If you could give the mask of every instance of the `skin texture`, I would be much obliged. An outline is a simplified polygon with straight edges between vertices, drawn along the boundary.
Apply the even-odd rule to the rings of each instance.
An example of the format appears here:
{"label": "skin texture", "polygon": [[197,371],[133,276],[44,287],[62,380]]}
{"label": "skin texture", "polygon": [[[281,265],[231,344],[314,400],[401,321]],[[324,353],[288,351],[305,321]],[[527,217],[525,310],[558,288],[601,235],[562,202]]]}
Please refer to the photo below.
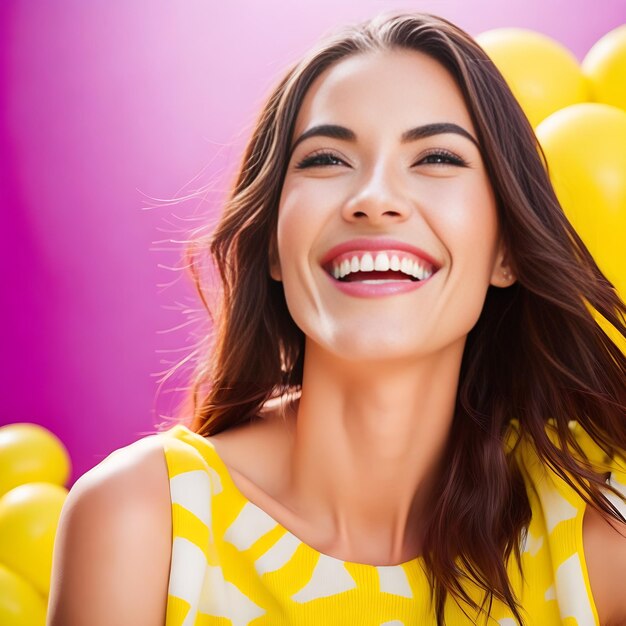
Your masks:
{"label": "skin texture", "polygon": [[[420,53],[405,51],[356,57],[341,62],[314,81],[297,119],[295,137],[318,123],[337,123],[353,129],[357,143],[318,137],[302,142],[292,156],[280,201],[276,248],[270,251],[272,278],[282,281],[291,315],[307,336],[302,396],[283,408],[268,408],[252,422],[209,437],[241,492],[302,540],[322,552],[345,560],[380,565],[402,563],[421,553],[420,523],[429,494],[429,483],[439,468],[441,451],[449,429],[465,337],[479,316],[488,286],[507,287],[515,278],[505,278],[506,252],[500,244],[494,199],[480,155],[473,143],[457,135],[439,135],[401,146],[398,138],[406,129],[428,122],[455,122],[476,136],[458,89],[443,67]],[[64,504],[55,546],[47,626],[155,626],[164,624],[171,551],[171,508],[167,470],[160,441],[149,436],[115,452],[77,481]],[[416,245],[432,255],[442,267],[432,281],[413,292],[374,299],[357,299],[337,291],[318,263],[329,247],[357,236],[390,236]],[[583,531],[586,560],[601,625],[618,626],[626,623],[622,586],[626,575],[626,540],[599,513],[587,508]],[[298,170],[295,165],[322,147],[338,156],[327,165]],[[426,157],[435,149],[447,149],[468,162],[467,169]]]}
{"label": "skin texture", "polygon": [[171,507],[168,475],[162,444],[156,437],[147,437],[124,448],[118,449],[81,477],[73,486],[64,504],[55,541],[46,626],[160,626],[164,625],[171,553]]}

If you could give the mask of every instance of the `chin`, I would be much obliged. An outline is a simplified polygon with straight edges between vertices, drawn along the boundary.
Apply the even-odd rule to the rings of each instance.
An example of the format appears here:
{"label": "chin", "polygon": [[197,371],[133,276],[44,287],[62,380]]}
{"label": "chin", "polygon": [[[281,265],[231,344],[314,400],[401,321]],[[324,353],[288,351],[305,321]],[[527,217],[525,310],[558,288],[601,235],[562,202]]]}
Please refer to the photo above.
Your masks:
{"label": "chin", "polygon": [[408,343],[406,333],[402,336],[394,337],[387,336],[383,337],[365,333],[361,336],[348,338],[344,336],[338,341],[328,346],[327,350],[339,358],[359,365],[370,364],[381,364],[386,362],[390,364],[400,361],[410,361],[421,356],[426,356],[432,352],[433,346],[428,342],[417,339]]}

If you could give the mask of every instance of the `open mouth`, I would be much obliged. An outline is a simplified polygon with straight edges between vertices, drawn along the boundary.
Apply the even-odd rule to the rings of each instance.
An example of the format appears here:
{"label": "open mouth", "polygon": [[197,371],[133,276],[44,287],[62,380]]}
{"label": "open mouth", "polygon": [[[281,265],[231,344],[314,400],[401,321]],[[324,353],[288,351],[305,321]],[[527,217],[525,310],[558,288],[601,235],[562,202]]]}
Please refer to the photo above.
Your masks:
{"label": "open mouth", "polygon": [[389,271],[362,271],[352,272],[342,277],[336,277],[336,280],[343,282],[362,282],[372,284],[376,284],[388,282],[418,282],[424,279],[412,275],[408,275],[401,271],[387,270]]}
{"label": "open mouth", "polygon": [[350,253],[340,255],[324,265],[324,269],[336,280],[343,282],[381,283],[386,282],[417,282],[425,280],[435,273],[438,269],[426,261],[413,255],[401,252],[382,252],[372,253],[368,252]]}

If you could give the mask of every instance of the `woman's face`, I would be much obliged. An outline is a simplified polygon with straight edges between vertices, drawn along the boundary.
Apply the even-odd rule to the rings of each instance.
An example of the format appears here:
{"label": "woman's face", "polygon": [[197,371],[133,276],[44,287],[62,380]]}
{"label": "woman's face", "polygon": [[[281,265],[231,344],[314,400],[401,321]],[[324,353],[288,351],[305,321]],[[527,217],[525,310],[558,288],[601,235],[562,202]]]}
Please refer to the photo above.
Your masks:
{"label": "woman's face", "polygon": [[[494,196],[477,144],[476,133],[458,87],[443,65],[417,51],[403,50],[363,54],[345,59],[318,76],[307,93],[297,117],[289,162],[279,204],[276,247],[270,266],[272,278],[283,282],[287,305],[294,320],[310,341],[345,359],[378,361],[426,356],[464,339],[479,318],[489,284],[507,286],[500,263],[502,256]],[[416,131],[412,137],[402,137],[408,130],[431,124],[456,125],[433,133]],[[320,125],[341,126],[339,133],[314,133],[298,142],[302,134]],[[332,273],[349,269],[351,273],[337,279]],[[346,243],[339,256],[332,249]],[[391,282],[368,283],[371,279]]]}

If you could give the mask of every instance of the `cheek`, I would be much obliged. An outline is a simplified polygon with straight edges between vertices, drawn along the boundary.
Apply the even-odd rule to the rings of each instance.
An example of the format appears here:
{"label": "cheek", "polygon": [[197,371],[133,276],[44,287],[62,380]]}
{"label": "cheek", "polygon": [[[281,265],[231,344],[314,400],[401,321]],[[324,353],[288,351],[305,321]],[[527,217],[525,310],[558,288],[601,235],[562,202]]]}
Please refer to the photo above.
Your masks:
{"label": "cheek", "polygon": [[465,333],[469,332],[478,320],[483,309],[497,255],[498,235],[498,221],[495,201],[490,189],[484,186],[472,185],[464,189],[462,194],[456,198],[456,202],[449,205],[450,210],[439,216],[438,227],[450,255],[451,263],[449,276],[450,298],[445,305],[445,310],[453,317],[448,318],[451,324],[456,324]]}
{"label": "cheek", "polygon": [[302,185],[286,188],[281,196],[278,213],[277,234],[277,240],[279,255],[284,272],[294,265],[301,265],[307,262],[307,258],[314,246],[314,241],[321,228],[329,211],[323,207],[330,207],[331,203],[327,201],[318,193],[313,193],[312,189]]}
{"label": "cheek", "polygon": [[429,221],[433,230],[447,248],[453,265],[461,263],[476,271],[483,267],[491,265],[498,235],[497,213],[494,199],[490,186],[483,181],[473,181],[472,184],[454,186],[435,194],[430,205]]}
{"label": "cheek", "polygon": [[287,208],[279,213],[277,228],[277,245],[279,258],[284,282],[285,278],[293,269],[294,264],[298,263],[296,257],[298,250],[303,250],[306,244],[305,239],[307,234],[307,230],[305,226],[301,221],[301,217],[298,211],[293,211]]}
{"label": "cheek", "polygon": [[323,308],[320,302],[319,287],[320,276],[313,275],[324,270],[314,267],[315,260],[314,255],[315,251],[319,252],[319,238],[322,232],[327,233],[325,223],[329,218],[331,204],[322,202],[318,196],[307,193],[301,188],[296,190],[292,188],[281,197],[278,214],[277,233],[277,244],[281,273],[282,284],[287,308],[295,324],[306,334],[313,333],[321,315]]}
{"label": "cheek", "polygon": [[277,229],[277,244],[282,286],[288,310],[298,326],[302,328],[302,309],[306,309],[306,302],[310,307],[311,296],[306,294],[310,280],[309,256],[311,248],[311,229],[302,221],[302,207],[284,205],[279,213]]}
{"label": "cheek", "polygon": [[429,214],[429,225],[446,250],[449,264],[446,280],[446,285],[435,324],[439,332],[448,337],[453,337],[468,333],[476,324],[483,309],[497,254],[498,222],[495,201],[489,187],[473,184],[460,186],[439,203],[430,205],[433,209]]}

